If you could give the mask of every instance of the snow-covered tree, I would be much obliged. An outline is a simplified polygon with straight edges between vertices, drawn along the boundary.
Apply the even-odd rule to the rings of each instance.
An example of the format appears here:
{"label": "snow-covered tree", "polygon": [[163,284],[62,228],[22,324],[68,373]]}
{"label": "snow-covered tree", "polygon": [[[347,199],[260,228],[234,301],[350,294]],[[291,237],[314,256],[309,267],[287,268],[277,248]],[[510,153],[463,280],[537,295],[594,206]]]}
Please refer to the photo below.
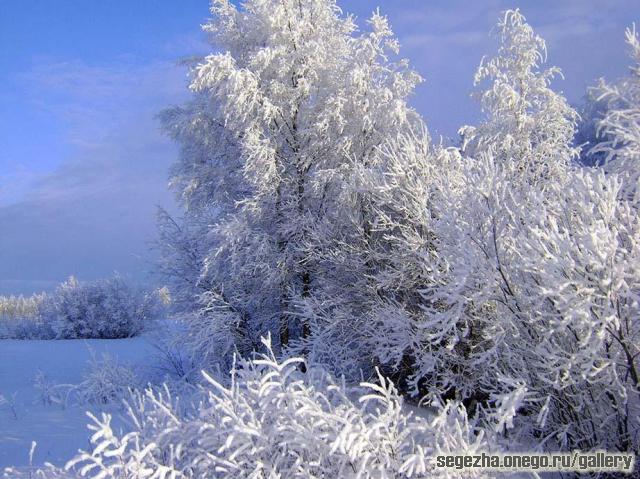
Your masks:
{"label": "snow-covered tree", "polygon": [[546,55],[545,45],[517,11],[508,11],[498,25],[501,43],[498,56],[481,64],[475,83],[489,85],[480,95],[486,118],[477,128],[465,128],[462,149],[433,146],[426,129],[405,101],[419,79],[396,55],[397,45],[384,17],[374,13],[367,33],[356,32],[352,19],[341,15],[332,1],[252,0],[237,7],[226,1],[213,2],[214,18],[206,27],[216,52],[197,64],[192,71],[193,102],[164,114],[165,126],[183,146],[172,182],[184,208],[184,225],[167,220],[168,272],[179,278],[179,296],[194,304],[185,345],[205,363],[221,362],[237,349],[243,356],[260,347],[258,337],[272,332],[278,353],[300,355],[353,378],[373,376],[376,365],[401,387],[433,399],[456,398],[470,405],[469,410],[498,425],[561,447],[629,449],[638,443],[638,316],[639,226],[633,205],[621,196],[621,176],[571,164],[578,151],[572,144],[578,115],[549,85],[558,69],[540,70]]}
{"label": "snow-covered tree", "polygon": [[[489,122],[476,129],[476,135],[492,125],[496,135],[475,136],[474,159],[451,152],[441,157],[448,174],[436,173],[427,182],[430,190],[428,231],[432,237],[429,261],[423,262],[426,280],[419,289],[421,314],[412,314],[409,320],[396,321],[395,332],[401,331],[403,350],[413,362],[410,380],[416,392],[428,391],[431,396],[457,397],[490,418],[514,407],[523,413],[515,421],[519,434],[530,434],[555,446],[587,448],[600,447],[627,450],[637,444],[638,420],[637,355],[639,270],[637,217],[629,202],[620,201],[620,179],[616,175],[604,176],[601,172],[569,166],[572,136],[555,137],[556,146],[537,149],[529,141],[511,142],[509,126]],[[530,134],[553,131],[559,116],[528,116]],[[558,158],[557,176],[532,176],[532,170],[517,165],[535,165]],[[393,145],[393,155],[425,155]],[[505,99],[496,98],[496,103],[510,105],[511,89],[504,89]],[[505,16],[507,25],[519,18],[513,11]],[[564,124],[569,130],[573,127],[568,118]],[[530,30],[515,22],[524,33]],[[611,427],[594,427],[605,422]],[[417,159],[404,159],[409,165]],[[519,64],[516,57],[507,61]]]}
{"label": "snow-covered tree", "polygon": [[199,297],[207,291],[207,283],[201,276],[203,261],[208,251],[207,231],[213,218],[205,209],[188,208],[182,218],[174,218],[165,209],[159,209],[157,214],[158,236],[156,247],[159,251],[159,259],[157,263],[157,271],[162,280],[171,286],[167,288],[171,299],[170,306],[173,314],[190,314],[197,310],[199,302]]}
{"label": "snow-covered tree", "polygon": [[221,321],[233,320],[251,347],[264,332],[274,332],[282,348],[311,335],[311,324],[300,311],[330,279],[351,272],[344,257],[330,258],[326,253],[340,243],[346,256],[352,247],[370,241],[373,225],[370,188],[365,182],[372,172],[382,169],[379,147],[395,136],[420,123],[416,114],[405,102],[420,79],[403,60],[394,60],[399,47],[384,17],[376,13],[369,19],[369,31],[359,33],[351,17],[342,15],[333,0],[245,1],[240,8],[221,0],[212,3],[213,19],[204,27],[216,51],[192,69],[193,102],[164,113],[165,126],[183,146],[181,158],[174,169],[173,184],[187,212],[187,221],[207,226],[194,228],[196,249],[180,246],[190,239],[179,235],[175,251],[189,251],[201,269],[194,292],[206,303],[215,297],[216,307],[200,309],[215,316],[224,309]]}
{"label": "snow-covered tree", "polygon": [[477,127],[464,127],[460,130],[465,155],[475,157],[492,149],[492,155],[499,161],[511,164],[514,171],[525,171],[517,176],[531,182],[544,182],[550,179],[561,179],[578,151],[571,145],[578,117],[562,95],[555,92],[549,86],[554,77],[562,74],[557,66],[542,70],[547,54],[545,41],[536,34],[518,10],[508,10],[496,27],[500,44],[497,56],[490,59],[483,59],[475,75],[475,85],[483,89],[477,92],[486,119]]}
{"label": "snow-covered tree", "polygon": [[602,163],[608,172],[616,173],[625,177],[625,187],[622,192],[625,198],[631,199],[637,203],[640,199],[640,45],[640,41],[634,27],[626,29],[626,40],[630,48],[630,55],[635,64],[630,69],[630,75],[612,86],[601,79],[599,86],[593,91],[598,100],[606,102],[607,110],[603,118],[597,124],[599,134],[602,138],[602,142],[598,144],[590,151],[594,154],[599,154],[604,156]]}

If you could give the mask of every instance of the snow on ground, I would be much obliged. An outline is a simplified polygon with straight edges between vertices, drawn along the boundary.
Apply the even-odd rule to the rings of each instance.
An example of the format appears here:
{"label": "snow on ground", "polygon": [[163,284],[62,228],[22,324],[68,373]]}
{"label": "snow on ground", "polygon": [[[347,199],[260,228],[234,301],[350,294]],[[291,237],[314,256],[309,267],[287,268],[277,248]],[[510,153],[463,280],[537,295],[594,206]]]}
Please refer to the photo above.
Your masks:
{"label": "snow on ground", "polygon": [[41,395],[33,382],[40,371],[51,383],[68,384],[79,384],[92,358],[100,359],[106,353],[120,364],[130,366],[143,377],[155,362],[155,351],[144,337],[116,340],[0,340],[0,394],[10,402],[0,405],[0,471],[9,466],[29,466],[29,451],[32,441],[37,441],[37,446],[33,458],[33,465],[43,465],[46,461],[61,466],[79,450],[88,448],[90,432],[85,425],[89,422],[85,411],[118,411],[119,404],[103,406],[91,404],[63,406],[59,404],[45,405],[41,399]]}

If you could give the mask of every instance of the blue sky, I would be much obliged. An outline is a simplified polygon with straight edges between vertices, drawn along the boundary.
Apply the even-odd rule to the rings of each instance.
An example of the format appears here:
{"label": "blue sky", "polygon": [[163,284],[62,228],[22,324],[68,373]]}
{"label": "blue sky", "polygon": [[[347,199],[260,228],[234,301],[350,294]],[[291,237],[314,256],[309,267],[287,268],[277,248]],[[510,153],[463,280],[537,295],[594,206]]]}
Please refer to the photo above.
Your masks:
{"label": "blue sky", "polygon": [[[154,215],[156,205],[172,208],[172,199],[166,188],[167,169],[176,154],[176,147],[160,134],[155,115],[161,108],[186,100],[186,72],[176,64],[180,57],[208,52],[199,27],[208,17],[208,0],[0,0],[0,294],[45,290],[71,274],[89,280],[117,271],[141,280],[147,277],[153,255],[148,248],[155,234]],[[490,32],[503,9],[519,7],[538,33],[548,41],[549,63],[562,67],[566,79],[555,84],[575,104],[597,77],[617,78],[625,73],[628,64],[623,39],[624,28],[640,18],[639,0],[486,0],[421,0],[369,1],[346,0],[339,3],[344,11],[356,14],[361,23],[378,5],[388,17],[403,46],[402,53],[425,78],[412,104],[423,114],[433,135],[453,136],[460,125],[477,121],[478,107],[470,98],[473,74],[482,56],[496,50]]]}

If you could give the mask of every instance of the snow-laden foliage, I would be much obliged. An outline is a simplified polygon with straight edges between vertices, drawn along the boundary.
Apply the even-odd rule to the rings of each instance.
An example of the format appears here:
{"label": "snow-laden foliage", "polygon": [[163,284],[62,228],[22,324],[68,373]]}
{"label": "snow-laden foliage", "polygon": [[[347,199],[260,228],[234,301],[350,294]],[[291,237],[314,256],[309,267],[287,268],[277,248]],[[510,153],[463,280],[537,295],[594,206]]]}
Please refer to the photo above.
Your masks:
{"label": "snow-laden foliage", "polygon": [[423,292],[432,302],[418,328],[417,367],[414,378],[426,389],[491,404],[496,397],[524,387],[523,420],[536,435],[550,434],[564,447],[610,447],[625,450],[638,436],[637,344],[639,329],[638,293],[640,289],[640,221],[630,204],[618,201],[619,179],[587,170],[573,172],[563,183],[548,183],[544,189],[532,187],[519,191],[513,189],[500,165],[492,157],[466,161],[464,189],[451,192],[451,209],[436,222],[439,254],[439,280]]}
{"label": "snow-laden foliage", "polygon": [[108,355],[104,355],[100,358],[92,357],[87,369],[83,375],[82,382],[75,387],[76,393],[81,401],[85,403],[93,403],[102,404],[119,400],[131,389],[138,386],[139,380],[133,370],[128,366],[119,362],[115,359]]}
{"label": "snow-laden foliage", "polygon": [[208,242],[206,239],[208,226],[215,221],[209,218],[205,212],[195,213],[191,207],[188,217],[181,221],[174,219],[169,213],[162,209],[158,210],[158,236],[157,247],[159,251],[158,272],[170,286],[170,306],[172,311],[176,313],[187,313],[196,310],[198,296],[206,291],[207,282],[201,279],[202,261],[206,254]]}
{"label": "snow-laden foliage", "polygon": [[34,388],[39,392],[39,401],[48,406],[57,405],[63,408],[80,404],[104,404],[112,402],[120,402],[130,390],[140,386],[140,381],[132,368],[119,362],[105,353],[100,359],[93,355],[84,373],[80,382],[76,384],[58,383],[52,381],[43,373],[39,371],[34,379]]}
{"label": "snow-laden foliage", "polygon": [[44,300],[46,296],[45,294],[39,294],[28,297],[22,296],[0,296],[0,314],[3,321],[8,321],[12,319],[27,318],[33,317],[37,315],[39,306]]}
{"label": "snow-laden foliage", "polygon": [[[553,147],[540,157],[536,149],[519,150],[525,164],[536,164],[541,157],[547,164],[565,165],[544,178],[520,164],[517,156],[505,156],[504,136],[483,136],[484,150],[476,148],[472,159],[451,152],[444,181],[434,183],[429,208],[432,216],[427,228],[433,236],[433,253],[421,270],[430,272],[420,290],[422,315],[411,315],[411,321],[398,320],[393,331],[406,331],[395,354],[414,361],[410,381],[415,391],[458,398],[476,406],[488,418],[512,409],[520,413],[513,424],[517,433],[553,447],[632,450],[638,447],[639,421],[638,353],[640,276],[640,224],[635,206],[620,195],[625,177],[569,166],[570,136],[565,148]],[[422,153],[393,145],[394,155],[409,156]],[[520,18],[513,11],[505,16],[507,25]],[[542,123],[532,130],[543,132],[557,123],[546,124]],[[391,310],[390,317],[408,317],[404,306],[401,314]],[[514,23],[523,34],[531,30],[518,21]],[[511,130],[505,126],[498,130],[507,135]],[[502,56],[495,63],[503,66]]]}
{"label": "snow-laden foliage", "polygon": [[[373,14],[368,32],[356,32],[352,19],[341,14],[332,0],[250,0],[238,7],[222,0],[213,2],[213,19],[206,25],[215,53],[197,62],[191,76],[192,102],[164,113],[164,126],[183,147],[171,181],[185,211],[179,222],[163,215],[163,271],[169,276],[189,328],[179,340],[206,368],[230,366],[235,351],[245,358],[262,347],[257,338],[271,331],[280,356],[298,355],[354,380],[375,378],[376,367],[403,391],[425,396],[436,403],[443,397],[463,401],[472,413],[501,433],[525,437],[538,447],[637,449],[639,428],[638,346],[640,279],[638,206],[628,199],[629,169],[589,169],[574,163],[577,114],[550,86],[558,68],[543,69],[547,48],[518,11],[507,11],[497,27],[500,45],[497,57],[482,61],[475,78],[485,117],[478,127],[464,127],[461,149],[433,146],[423,123],[405,102],[419,79],[403,61],[396,61],[397,45],[383,16]],[[600,125],[607,141],[598,147],[611,164],[633,156],[634,106],[621,107],[634,88],[608,88],[597,101],[612,99]],[[634,32],[627,34],[633,50],[638,46]],[[145,400],[166,405],[168,397]]]}
{"label": "snow-laden foliage", "polygon": [[149,323],[159,315],[164,306],[160,290],[148,292],[131,285],[120,276],[83,283],[72,277],[50,293],[35,294],[29,297],[0,297],[0,338],[23,339],[54,339],[103,338],[107,339],[131,337],[140,333]]}
{"label": "snow-laden foliage", "polygon": [[[182,145],[182,153],[173,171],[172,185],[185,209],[184,222],[164,221],[165,259],[163,268],[178,284],[174,287],[192,308],[193,337],[199,355],[216,357],[233,345],[242,351],[256,348],[259,336],[272,331],[279,348],[308,342],[318,332],[303,312],[312,302],[325,302],[336,289],[336,277],[344,284],[376,266],[356,249],[374,241],[371,179],[387,173],[379,148],[390,138],[421,124],[417,114],[406,105],[406,99],[420,79],[403,60],[396,60],[398,45],[385,18],[376,12],[369,20],[367,31],[357,32],[352,17],[342,15],[333,0],[246,1],[239,8],[226,1],[213,1],[213,19],[205,26],[215,51],[192,68],[192,102],[163,113],[165,128]],[[335,322],[341,314],[363,315],[356,296],[340,295],[348,303],[334,314],[335,304],[325,304]],[[349,330],[354,339],[364,334],[357,329],[364,319],[354,319]],[[218,335],[221,346],[215,346],[206,336]],[[371,366],[367,352],[359,353]],[[212,351],[203,352],[201,346],[212,346]],[[204,329],[204,322],[217,326]]]}
{"label": "snow-laden foliage", "polygon": [[[621,199],[622,177],[571,165],[571,134],[544,147],[505,152],[503,135],[481,137],[484,150],[476,145],[475,157],[464,157],[454,149],[431,148],[427,136],[415,134],[393,138],[379,150],[391,175],[370,178],[373,223],[383,242],[343,243],[328,251],[354,272],[347,284],[334,279],[334,298],[352,298],[352,309],[328,308],[329,301],[308,302],[305,315],[315,320],[312,335],[322,339],[310,343],[310,357],[356,375],[367,361],[362,350],[376,350],[371,356],[414,393],[457,398],[467,403],[472,411],[545,447],[631,449],[638,446],[639,423],[638,354],[640,274],[640,225],[634,205]],[[537,116],[528,133],[573,130],[573,116]],[[507,14],[505,21],[527,38],[533,35],[515,11]],[[530,165],[556,165],[545,172],[522,167],[523,162]],[[519,413],[515,421],[499,419],[508,411]],[[547,94],[549,103],[565,105],[556,95]],[[540,101],[538,108],[548,112],[555,107]],[[370,269],[359,266],[352,258],[360,258]],[[509,136],[515,130],[499,129]],[[502,56],[493,63],[503,66]]]}
{"label": "snow-laden foliage", "polygon": [[575,147],[580,149],[580,156],[579,161],[582,166],[600,166],[604,164],[607,155],[602,151],[594,151],[594,147],[609,138],[603,131],[599,129],[599,125],[609,108],[608,102],[606,98],[600,98],[596,88],[588,88],[584,97],[583,101],[578,110],[579,116],[574,142]]}
{"label": "snow-laden foliage", "polygon": [[51,324],[57,338],[67,339],[90,338],[103,338],[107,339],[132,337],[140,333],[157,314],[160,306],[158,296],[153,293],[148,293],[131,286],[122,277],[116,276],[112,278],[82,283],[73,278],[60,285],[53,294],[49,295],[43,304],[40,313],[46,322]]}
{"label": "snow-laden foliage", "polygon": [[[101,478],[249,478],[338,477],[343,478],[462,477],[461,473],[442,471],[435,473],[432,458],[441,453],[472,453],[489,450],[484,431],[475,428],[469,421],[463,407],[458,403],[444,404],[429,420],[407,413],[393,385],[380,376],[377,383],[362,383],[362,391],[356,401],[344,384],[336,383],[322,370],[310,369],[305,375],[299,370],[304,361],[295,357],[280,363],[276,360],[269,341],[265,341],[266,353],[251,361],[241,360],[233,370],[229,386],[225,387],[208,375],[195,408],[185,405],[166,388],[134,394],[127,405],[133,429],[130,433],[120,434],[111,428],[111,415],[91,416],[93,450],[82,453],[65,466],[82,477]],[[479,472],[465,472],[464,477],[486,477]]]}
{"label": "snow-laden foliage", "polygon": [[424,130],[416,130],[398,138],[406,148],[421,150],[425,155],[414,155],[415,163],[403,162],[404,158],[390,155],[386,145],[379,147],[377,153],[379,166],[374,169],[360,169],[351,179],[367,198],[366,224],[360,224],[363,216],[357,215],[349,219],[345,217],[341,229],[329,227],[315,232],[311,237],[313,246],[311,257],[322,273],[323,282],[316,287],[308,299],[300,303],[300,312],[310,324],[309,335],[294,344],[292,349],[354,380],[373,374],[375,365],[385,365],[395,361],[393,340],[403,334],[403,327],[397,328],[384,318],[385,312],[376,306],[383,302],[396,304],[401,301],[415,304],[415,283],[421,281],[412,270],[413,262],[428,251],[428,237],[420,233],[410,239],[412,250],[403,248],[407,245],[399,242],[403,232],[425,230],[428,224],[428,212],[425,208],[427,180],[432,171],[429,138]]}
{"label": "snow-laden foliage", "polygon": [[550,84],[555,76],[561,75],[560,68],[541,69],[548,56],[544,40],[535,33],[518,10],[509,10],[497,26],[497,32],[500,43],[498,55],[490,59],[483,59],[475,75],[475,84],[482,89],[477,93],[486,118],[478,127],[463,127],[460,131],[462,135],[464,153],[472,157],[477,157],[491,150],[494,157],[499,161],[514,163],[516,169],[527,172],[520,179],[543,184],[550,179],[563,177],[572,159],[579,153],[572,145],[578,116],[563,96],[551,90]]}
{"label": "snow-laden foliage", "polygon": [[0,339],[10,338],[13,339],[50,339],[56,336],[51,324],[44,322],[41,313],[42,308],[48,299],[48,295],[43,293],[26,297],[24,296],[0,296]]}
{"label": "snow-laden foliage", "polygon": [[598,133],[604,140],[592,149],[592,153],[604,156],[602,163],[608,172],[618,173],[625,178],[625,185],[622,194],[636,203],[640,202],[640,52],[640,41],[634,27],[626,30],[626,40],[630,48],[630,55],[634,63],[630,70],[630,75],[617,83],[612,85],[602,80],[593,93],[599,101],[607,102],[607,110],[605,115],[598,123]]}

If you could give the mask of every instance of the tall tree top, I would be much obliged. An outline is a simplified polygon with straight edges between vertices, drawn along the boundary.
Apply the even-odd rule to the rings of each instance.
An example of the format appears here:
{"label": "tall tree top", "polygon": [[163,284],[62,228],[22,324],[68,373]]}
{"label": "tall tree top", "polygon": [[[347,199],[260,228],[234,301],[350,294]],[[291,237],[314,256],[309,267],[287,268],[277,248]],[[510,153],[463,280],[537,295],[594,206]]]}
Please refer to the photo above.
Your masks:
{"label": "tall tree top", "polygon": [[497,24],[497,36],[499,40],[499,50],[495,57],[482,59],[475,76],[474,86],[481,88],[477,93],[485,118],[478,127],[462,127],[463,148],[468,155],[475,156],[491,152],[503,162],[511,164],[531,181],[535,182],[564,176],[571,160],[578,153],[571,145],[575,130],[577,114],[569,105],[564,97],[550,89],[552,78],[562,73],[558,67],[542,68],[546,60],[547,52],[544,40],[536,34],[518,10],[508,10]]}

